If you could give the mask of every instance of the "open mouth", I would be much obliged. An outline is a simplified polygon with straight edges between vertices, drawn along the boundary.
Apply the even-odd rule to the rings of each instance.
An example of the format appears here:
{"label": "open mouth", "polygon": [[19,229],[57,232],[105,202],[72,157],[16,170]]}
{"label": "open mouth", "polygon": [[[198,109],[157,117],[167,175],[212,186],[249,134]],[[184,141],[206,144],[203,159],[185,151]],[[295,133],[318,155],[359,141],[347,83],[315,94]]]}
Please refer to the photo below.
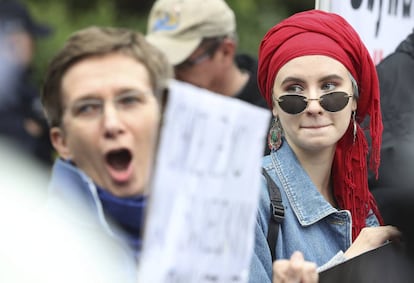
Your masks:
{"label": "open mouth", "polygon": [[115,150],[110,152],[106,154],[106,160],[110,167],[111,166],[114,170],[118,171],[122,171],[128,169],[130,163],[132,158],[132,155],[130,151],[126,149],[122,149],[118,150]]}

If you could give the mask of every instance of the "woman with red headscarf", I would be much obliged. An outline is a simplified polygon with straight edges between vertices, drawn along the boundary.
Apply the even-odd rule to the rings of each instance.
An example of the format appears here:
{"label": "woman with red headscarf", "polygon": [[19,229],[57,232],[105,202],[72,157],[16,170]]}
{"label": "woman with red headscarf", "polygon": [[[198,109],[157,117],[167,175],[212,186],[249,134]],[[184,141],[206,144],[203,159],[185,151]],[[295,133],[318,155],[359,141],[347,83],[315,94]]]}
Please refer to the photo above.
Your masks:
{"label": "woman with red headscarf", "polygon": [[[272,153],[264,158],[263,166],[267,173],[280,189],[285,212],[284,221],[280,226],[276,246],[271,248],[275,251],[275,263],[272,267],[272,257],[267,240],[270,215],[270,201],[266,182],[262,191],[256,229],[255,252],[252,260],[250,282],[271,282],[273,266],[273,281],[283,282],[317,282],[316,265],[320,270],[377,247],[400,234],[396,227],[384,226],[375,201],[368,188],[367,175],[367,155],[371,155],[369,165],[374,172],[378,171],[382,129],[377,74],[369,53],[356,32],[343,18],[335,14],[316,10],[296,14],[276,25],[267,32],[260,45],[258,76],[259,88],[274,116],[274,122],[269,134],[269,145]],[[371,144],[371,152],[360,124],[368,117],[367,122]]]}

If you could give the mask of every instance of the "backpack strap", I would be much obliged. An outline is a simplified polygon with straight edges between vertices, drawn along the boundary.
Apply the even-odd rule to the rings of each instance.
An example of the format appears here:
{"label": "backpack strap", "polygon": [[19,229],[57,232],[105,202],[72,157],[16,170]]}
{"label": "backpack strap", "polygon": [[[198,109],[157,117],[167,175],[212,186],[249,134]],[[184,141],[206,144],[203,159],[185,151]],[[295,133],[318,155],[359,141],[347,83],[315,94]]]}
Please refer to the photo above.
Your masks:
{"label": "backpack strap", "polygon": [[271,253],[272,261],[276,260],[276,256],[275,252],[276,244],[277,239],[280,225],[284,219],[284,209],[281,196],[280,190],[267,172],[263,167],[262,169],[262,173],[265,177],[267,182],[268,191],[271,203],[270,204],[270,208],[271,216],[269,222],[268,232],[267,236],[267,240]]}

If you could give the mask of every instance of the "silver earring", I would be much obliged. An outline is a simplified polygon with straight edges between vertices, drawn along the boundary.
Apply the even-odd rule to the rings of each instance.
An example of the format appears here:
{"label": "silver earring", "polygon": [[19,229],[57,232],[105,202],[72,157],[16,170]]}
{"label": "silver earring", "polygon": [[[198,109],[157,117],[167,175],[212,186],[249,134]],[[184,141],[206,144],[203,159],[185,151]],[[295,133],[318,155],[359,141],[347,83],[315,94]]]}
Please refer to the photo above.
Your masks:
{"label": "silver earring", "polygon": [[352,112],[353,128],[353,142],[354,144],[356,139],[357,133],[357,128],[356,115],[356,111],[354,111]]}
{"label": "silver earring", "polygon": [[268,138],[268,144],[271,151],[275,151],[279,149],[282,143],[282,133],[283,131],[278,116],[277,116],[272,119],[271,127],[269,131]]}

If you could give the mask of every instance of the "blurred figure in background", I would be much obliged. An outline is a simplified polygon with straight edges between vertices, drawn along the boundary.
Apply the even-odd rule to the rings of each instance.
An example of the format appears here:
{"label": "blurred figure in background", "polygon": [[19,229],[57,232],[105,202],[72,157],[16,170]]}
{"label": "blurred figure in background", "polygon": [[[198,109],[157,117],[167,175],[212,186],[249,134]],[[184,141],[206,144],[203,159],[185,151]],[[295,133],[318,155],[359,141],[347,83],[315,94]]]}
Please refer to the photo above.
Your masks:
{"label": "blurred figure in background", "polygon": [[[149,15],[147,31],[147,40],[165,53],[170,62],[174,67],[175,75],[177,79],[224,95],[240,99],[257,106],[267,108],[266,103],[259,91],[257,84],[257,60],[248,54],[237,54],[238,43],[236,29],[236,21],[234,13],[224,0],[159,0],[154,3]],[[267,145],[264,150],[269,153]]]}
{"label": "blurred figure in background", "polygon": [[389,55],[376,66],[380,85],[381,101],[381,106],[384,127],[381,151],[381,164],[377,181],[374,175],[370,177],[370,188],[377,201],[385,222],[398,226],[405,234],[405,238],[410,246],[411,252],[414,257],[414,228],[411,221],[414,216],[413,204],[414,200],[414,176],[413,172],[414,158],[414,97],[413,93],[414,85],[413,75],[414,69],[414,29],[398,46],[394,52]]}
{"label": "blurred figure in background", "polygon": [[[160,100],[172,71],[166,59],[158,50],[146,43],[143,35],[120,29],[89,28],[77,33],[53,61],[45,82],[44,102],[52,128],[51,135],[60,155],[56,162],[50,184],[50,198],[45,208],[46,190],[50,177],[48,171],[43,168],[12,139],[0,132],[0,220],[2,227],[0,238],[0,282],[42,282],[46,283],[59,282],[103,283],[136,282],[136,260],[140,247],[140,231],[146,200],[144,193],[149,176],[152,154],[157,136],[161,114]],[[1,82],[10,82],[9,69],[2,69],[0,76]],[[9,66],[9,62],[2,58],[0,62],[1,67]]]}
{"label": "blurred figure in background", "polygon": [[10,138],[15,142],[23,149],[46,165],[52,165],[52,148],[49,139],[47,124],[41,108],[38,88],[33,85],[30,78],[31,74],[33,56],[35,49],[35,40],[51,35],[51,29],[47,26],[35,22],[27,9],[22,3],[16,1],[6,0],[0,2],[0,60],[2,63],[0,67],[1,87],[0,92],[0,134]]}
{"label": "blurred figure in background", "polygon": [[394,187],[413,189],[414,181],[414,176],[412,173],[412,169],[414,162],[414,149],[413,145],[414,139],[414,97],[413,93],[414,85],[413,75],[414,67],[414,31],[406,39],[402,41],[393,53],[389,55],[376,66],[380,85],[381,101],[381,108],[383,116],[383,122],[384,126],[381,156],[381,163],[378,181],[371,177],[371,189],[375,192],[377,188]]}

